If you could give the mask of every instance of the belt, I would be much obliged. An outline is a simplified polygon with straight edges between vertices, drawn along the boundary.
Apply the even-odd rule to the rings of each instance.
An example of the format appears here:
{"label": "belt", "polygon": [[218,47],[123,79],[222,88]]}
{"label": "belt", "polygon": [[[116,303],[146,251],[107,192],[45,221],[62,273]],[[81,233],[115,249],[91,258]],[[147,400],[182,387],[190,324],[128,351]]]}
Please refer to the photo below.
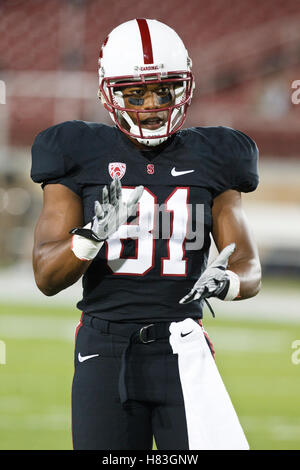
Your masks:
{"label": "belt", "polygon": [[168,338],[170,336],[169,327],[172,322],[161,322],[143,325],[132,323],[117,323],[101,319],[87,315],[83,315],[82,322],[83,324],[87,324],[104,333],[122,336],[127,338],[127,342],[122,353],[121,360],[121,368],[119,378],[119,392],[121,403],[124,405],[128,400],[128,396],[126,371],[126,367],[133,343],[137,343],[148,344],[160,339]]}
{"label": "belt", "polygon": [[125,337],[129,337],[132,335],[136,336],[137,341],[145,344],[152,342],[156,340],[166,338],[170,335],[169,331],[169,327],[172,322],[159,322],[150,324],[132,323],[126,323],[114,322],[101,319],[85,314],[83,316],[82,323],[87,324],[98,330],[102,332],[102,333],[113,334]]}

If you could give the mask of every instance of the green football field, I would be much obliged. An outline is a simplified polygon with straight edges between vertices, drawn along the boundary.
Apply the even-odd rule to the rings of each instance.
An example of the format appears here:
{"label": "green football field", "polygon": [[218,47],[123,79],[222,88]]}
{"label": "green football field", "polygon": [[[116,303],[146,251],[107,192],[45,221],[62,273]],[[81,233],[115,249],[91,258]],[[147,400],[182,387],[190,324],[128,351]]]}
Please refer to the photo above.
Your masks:
{"label": "green football field", "polygon": [[[73,369],[73,336],[80,314],[76,309],[10,305],[0,305],[0,380],[0,449],[72,449],[70,404]],[[216,361],[252,449],[300,449],[300,354],[292,347],[297,339],[300,348],[300,324],[275,322],[228,319],[224,317],[213,319],[206,315],[205,325],[216,349]]]}

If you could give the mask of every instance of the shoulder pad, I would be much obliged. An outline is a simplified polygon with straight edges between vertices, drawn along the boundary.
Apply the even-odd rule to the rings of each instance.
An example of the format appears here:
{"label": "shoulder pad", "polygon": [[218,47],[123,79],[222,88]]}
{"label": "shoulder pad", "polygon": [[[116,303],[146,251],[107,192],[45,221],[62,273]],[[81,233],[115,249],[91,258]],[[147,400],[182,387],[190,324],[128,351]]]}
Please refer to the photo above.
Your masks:
{"label": "shoulder pad", "polygon": [[252,138],[240,131],[227,127],[222,128],[227,134],[228,143],[231,155],[231,179],[232,183],[231,188],[236,189],[242,192],[249,192],[253,191],[257,188],[259,180],[258,171],[258,162],[259,152],[256,144]]}
{"label": "shoulder pad", "polygon": [[76,162],[72,158],[72,150],[77,144],[80,139],[82,131],[78,121],[68,121],[48,128],[37,135],[32,147],[32,158],[31,177],[34,182],[45,182],[49,180],[62,177],[74,170],[76,166]]}
{"label": "shoulder pad", "polygon": [[[185,143],[192,146],[196,149],[205,148],[206,159],[205,164],[207,172],[207,181],[215,196],[229,189],[235,189],[242,192],[247,192],[255,190],[258,184],[258,171],[257,167],[258,159],[258,150],[256,144],[249,136],[238,130],[223,126],[205,126],[201,127],[195,127],[184,130],[186,137]],[[198,156],[202,159],[200,151]]]}

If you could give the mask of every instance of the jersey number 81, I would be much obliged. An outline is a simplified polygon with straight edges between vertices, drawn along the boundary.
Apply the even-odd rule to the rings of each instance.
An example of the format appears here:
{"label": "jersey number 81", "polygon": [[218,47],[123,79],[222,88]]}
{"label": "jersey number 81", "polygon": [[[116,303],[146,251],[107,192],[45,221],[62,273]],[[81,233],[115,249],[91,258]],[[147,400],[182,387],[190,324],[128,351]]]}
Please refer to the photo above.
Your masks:
{"label": "jersey number 81", "polygon": [[[139,202],[138,216],[134,223],[129,223],[123,224],[113,236],[107,240],[107,261],[110,268],[115,274],[122,275],[138,275],[142,276],[151,270],[154,266],[155,241],[159,232],[156,226],[158,219],[158,211],[162,209],[157,205],[157,198],[149,189],[145,188],[142,196]],[[189,188],[185,187],[176,187],[165,201],[163,209],[166,213],[170,212],[169,217],[162,217],[163,225],[166,221],[170,221],[167,227],[160,227],[163,234],[169,232],[166,238],[168,256],[165,258],[161,258],[161,275],[166,276],[186,276],[186,262],[184,245],[187,232],[189,213],[188,202],[189,192]],[[123,258],[124,240],[130,238],[135,240],[135,256]],[[134,188],[122,187],[122,197],[125,202]]]}

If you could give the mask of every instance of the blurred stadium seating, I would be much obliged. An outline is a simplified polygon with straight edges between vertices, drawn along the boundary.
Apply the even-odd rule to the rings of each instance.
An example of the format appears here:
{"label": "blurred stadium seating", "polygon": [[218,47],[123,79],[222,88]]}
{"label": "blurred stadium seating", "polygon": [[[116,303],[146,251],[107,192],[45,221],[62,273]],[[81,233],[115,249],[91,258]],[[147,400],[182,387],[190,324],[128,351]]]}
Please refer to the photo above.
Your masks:
{"label": "blurred stadium seating", "polygon": [[192,58],[197,87],[186,125],[226,125],[242,130],[254,138],[259,146],[261,159],[261,185],[257,192],[245,197],[245,206],[258,242],[266,272],[277,272],[300,275],[299,241],[300,237],[300,177],[300,141],[299,137],[300,107],[291,102],[292,81],[300,78],[300,16],[299,3],[294,0],[188,0],[184,2],[177,0],[146,0],[142,1],[114,0],[2,0],[0,4],[0,79],[6,84],[6,104],[0,104],[0,223],[5,228],[0,235],[0,257],[2,266],[30,260],[34,225],[41,206],[41,190],[29,180],[30,162],[30,147],[37,133],[50,125],[69,119],[80,119],[110,123],[110,119],[97,99],[97,63],[100,45],[109,32],[121,22],[137,17],[156,18],[174,28],[182,37]]}

